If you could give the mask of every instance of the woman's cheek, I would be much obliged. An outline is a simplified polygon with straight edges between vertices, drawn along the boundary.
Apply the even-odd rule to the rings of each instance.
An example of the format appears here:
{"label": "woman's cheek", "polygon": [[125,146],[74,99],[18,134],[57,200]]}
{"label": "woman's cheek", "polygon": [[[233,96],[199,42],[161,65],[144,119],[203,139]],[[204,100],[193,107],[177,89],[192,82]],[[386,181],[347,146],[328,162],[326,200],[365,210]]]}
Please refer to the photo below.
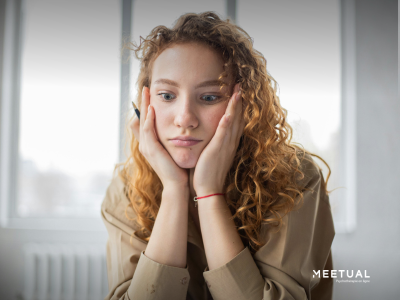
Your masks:
{"label": "woman's cheek", "polygon": [[209,116],[208,117],[206,124],[208,124],[209,131],[212,131],[213,136],[214,135],[218,127],[220,121],[225,112],[225,110],[221,111],[219,111]]}

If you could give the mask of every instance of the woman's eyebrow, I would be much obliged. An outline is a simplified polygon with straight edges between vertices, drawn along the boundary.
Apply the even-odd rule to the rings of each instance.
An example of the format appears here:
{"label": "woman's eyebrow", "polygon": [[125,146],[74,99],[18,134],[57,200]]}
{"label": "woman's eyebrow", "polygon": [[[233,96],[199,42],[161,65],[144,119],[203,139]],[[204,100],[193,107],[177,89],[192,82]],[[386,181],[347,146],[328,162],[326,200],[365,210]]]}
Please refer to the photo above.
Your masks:
{"label": "woman's eyebrow", "polygon": [[[203,87],[212,86],[220,86],[225,82],[218,80],[207,80],[209,81],[205,81],[195,86],[195,89]],[[155,81],[154,84],[162,84],[162,83],[174,86],[179,88],[180,86],[178,83],[172,80],[166,79],[159,79]]]}

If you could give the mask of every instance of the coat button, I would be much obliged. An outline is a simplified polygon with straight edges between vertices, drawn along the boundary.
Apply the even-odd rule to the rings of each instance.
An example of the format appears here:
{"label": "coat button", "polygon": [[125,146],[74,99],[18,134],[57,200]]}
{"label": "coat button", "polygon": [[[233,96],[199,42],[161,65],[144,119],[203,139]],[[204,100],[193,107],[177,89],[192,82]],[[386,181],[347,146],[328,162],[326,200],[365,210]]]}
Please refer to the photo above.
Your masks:
{"label": "coat button", "polygon": [[187,283],[187,277],[185,277],[181,279],[181,284],[184,285]]}

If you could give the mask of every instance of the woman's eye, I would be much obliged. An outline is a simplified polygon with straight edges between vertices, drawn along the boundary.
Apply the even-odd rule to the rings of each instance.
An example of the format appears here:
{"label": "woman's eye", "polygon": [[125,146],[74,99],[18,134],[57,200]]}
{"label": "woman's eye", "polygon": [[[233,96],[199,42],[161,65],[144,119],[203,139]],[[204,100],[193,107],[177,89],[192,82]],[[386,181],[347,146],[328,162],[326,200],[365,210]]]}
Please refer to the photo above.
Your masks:
{"label": "woman's eye", "polygon": [[[206,102],[215,102],[220,98],[221,98],[220,96],[212,95],[205,95],[200,98]],[[160,95],[163,99],[163,100],[168,102],[174,99],[175,98],[173,94],[167,93],[160,93],[156,95]]]}
{"label": "woman's eye", "polygon": [[173,99],[173,98],[172,94],[168,93],[161,93],[157,95],[161,95],[163,99],[169,101]]}
{"label": "woman's eye", "polygon": [[202,97],[201,98],[207,102],[213,102],[219,99],[221,97],[214,95],[206,95]]}

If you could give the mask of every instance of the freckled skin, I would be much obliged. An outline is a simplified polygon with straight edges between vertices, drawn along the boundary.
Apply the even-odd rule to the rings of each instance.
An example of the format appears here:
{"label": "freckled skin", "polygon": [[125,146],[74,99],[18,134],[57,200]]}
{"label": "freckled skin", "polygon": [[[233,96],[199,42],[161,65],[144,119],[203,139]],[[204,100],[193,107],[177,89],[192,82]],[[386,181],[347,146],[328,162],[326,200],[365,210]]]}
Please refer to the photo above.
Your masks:
{"label": "freckled skin", "polygon": [[[169,153],[177,165],[182,168],[189,169],[194,168],[202,151],[213,137],[221,118],[225,113],[228,102],[223,96],[231,86],[224,87],[221,91],[219,86],[211,86],[195,89],[196,84],[210,80],[216,80],[223,71],[223,61],[217,52],[205,46],[196,44],[185,44],[183,45],[175,45],[164,50],[154,61],[152,73],[152,80],[150,90],[150,102],[155,110],[155,130],[160,142]],[[190,136],[203,141],[191,147],[177,147],[169,140],[179,135]],[[165,83],[154,84],[160,78],[176,81],[181,87],[176,87]],[[222,97],[209,104],[203,99],[204,95],[217,95]],[[167,93],[172,95],[173,100],[167,100],[159,93]],[[228,82],[229,78],[224,80]]]}

